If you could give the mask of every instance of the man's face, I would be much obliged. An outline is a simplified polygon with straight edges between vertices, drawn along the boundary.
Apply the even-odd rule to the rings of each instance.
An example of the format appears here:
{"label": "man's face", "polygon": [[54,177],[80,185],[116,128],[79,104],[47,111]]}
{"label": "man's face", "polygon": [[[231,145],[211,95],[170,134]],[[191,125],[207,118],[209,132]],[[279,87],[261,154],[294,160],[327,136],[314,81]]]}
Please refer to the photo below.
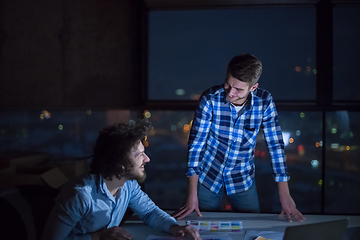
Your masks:
{"label": "man's face", "polygon": [[254,91],[258,86],[258,82],[253,86],[250,87],[250,83],[243,82],[231,76],[230,72],[225,80],[224,87],[227,95],[226,96],[228,100],[232,103],[237,106],[241,106],[246,100],[250,92]]}
{"label": "man's face", "polygon": [[150,158],[144,153],[145,148],[140,140],[135,146],[131,149],[130,154],[131,163],[133,164],[133,168],[127,177],[130,180],[134,179],[141,183],[146,179],[146,174],[145,169],[144,167],[146,163],[150,161]]}

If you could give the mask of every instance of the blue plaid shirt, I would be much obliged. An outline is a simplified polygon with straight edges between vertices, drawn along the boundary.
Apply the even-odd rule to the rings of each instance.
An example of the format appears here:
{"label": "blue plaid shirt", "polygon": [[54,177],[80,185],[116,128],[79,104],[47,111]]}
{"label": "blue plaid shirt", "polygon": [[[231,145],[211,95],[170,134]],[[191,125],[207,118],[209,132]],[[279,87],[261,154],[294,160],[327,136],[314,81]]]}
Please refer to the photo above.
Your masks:
{"label": "blue plaid shirt", "polygon": [[225,186],[227,194],[232,194],[242,192],[248,190],[253,183],[255,174],[254,154],[256,143],[256,137],[261,126],[263,130],[272,161],[273,176],[276,182],[288,181],[290,177],[288,173],[284,153],[284,146],[281,128],[279,125],[277,112],[271,93],[259,88],[249,94],[248,101],[238,114],[233,105],[227,100],[224,85],[219,85],[211,88],[204,92],[199,101],[199,106],[196,111],[189,139],[189,144],[188,167],[187,176],[199,175],[199,182],[212,191],[218,193],[221,187]]}

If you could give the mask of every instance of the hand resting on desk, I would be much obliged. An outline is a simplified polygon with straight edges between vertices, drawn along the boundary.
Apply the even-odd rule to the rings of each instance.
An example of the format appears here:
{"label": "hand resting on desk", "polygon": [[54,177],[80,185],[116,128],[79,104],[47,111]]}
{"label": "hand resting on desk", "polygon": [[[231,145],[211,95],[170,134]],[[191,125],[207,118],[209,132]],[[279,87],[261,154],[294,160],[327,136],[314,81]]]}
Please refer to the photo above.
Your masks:
{"label": "hand resting on desk", "polygon": [[185,237],[187,234],[191,236],[195,240],[201,240],[200,234],[199,234],[198,230],[194,228],[189,225],[182,226],[176,225],[172,225],[169,230],[170,233],[174,235],[172,236],[179,237]]}

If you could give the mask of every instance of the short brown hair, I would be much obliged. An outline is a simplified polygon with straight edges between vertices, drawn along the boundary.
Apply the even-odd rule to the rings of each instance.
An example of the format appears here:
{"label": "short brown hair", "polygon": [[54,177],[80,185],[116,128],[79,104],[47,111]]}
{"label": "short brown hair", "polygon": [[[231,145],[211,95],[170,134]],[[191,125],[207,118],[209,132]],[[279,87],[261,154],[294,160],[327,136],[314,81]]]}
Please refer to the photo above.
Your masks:
{"label": "short brown hair", "polygon": [[241,81],[249,83],[251,83],[251,87],[252,86],[257,83],[257,82],[261,75],[262,71],[262,64],[260,60],[254,56],[250,54],[243,54],[233,57],[228,65],[227,72],[227,74],[231,74],[232,77],[236,78]]}

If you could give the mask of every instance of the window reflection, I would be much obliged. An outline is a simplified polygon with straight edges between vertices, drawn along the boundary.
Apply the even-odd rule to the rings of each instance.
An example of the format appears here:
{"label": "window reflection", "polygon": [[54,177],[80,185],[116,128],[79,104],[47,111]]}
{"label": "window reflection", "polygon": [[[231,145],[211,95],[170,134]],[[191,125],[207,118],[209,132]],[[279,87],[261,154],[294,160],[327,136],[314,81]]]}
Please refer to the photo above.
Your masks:
{"label": "window reflection", "polygon": [[187,142],[189,134],[190,126],[193,116],[193,111],[149,111],[151,115],[150,119],[154,128],[149,134],[148,139],[149,146],[147,147],[146,151],[151,160],[147,167],[147,179],[145,182],[145,190],[152,200],[162,208],[167,209],[174,209],[181,206],[186,196],[187,182],[186,176],[187,156]]}
{"label": "window reflection", "polygon": [[92,149],[98,136],[100,130],[109,125],[121,122],[127,122],[131,119],[136,119],[135,113],[130,111],[93,111],[89,109],[82,111],[53,111],[49,110],[35,111],[3,111],[0,116],[0,152],[17,151],[35,151],[44,152],[50,154],[53,159],[57,159],[85,157],[92,155]]}
{"label": "window reflection", "polygon": [[[310,212],[317,213],[321,213],[321,183],[322,171],[321,167],[322,163],[322,142],[321,113],[315,112],[299,112],[279,111],[279,119],[284,138],[286,161],[291,178],[289,182],[289,186],[290,192],[300,211],[304,213]],[[258,135],[256,151],[260,152],[260,154],[255,152],[256,179],[261,210],[263,212],[271,212],[280,213],[281,207],[279,200],[277,185],[273,180],[271,173],[271,161],[263,136],[262,132]]]}
{"label": "window reflection", "polygon": [[[360,156],[360,112],[339,111],[326,113],[326,139],[322,140],[322,112],[279,111],[280,124],[283,131],[288,169],[291,175],[289,183],[290,192],[296,203],[299,210],[305,213],[320,213],[322,208],[321,203],[321,188],[325,186],[325,214],[360,214],[360,208]],[[137,119],[136,113],[129,111],[48,111],[48,113],[41,111],[13,111],[3,112],[0,116],[0,152],[11,151],[39,151],[49,153],[53,159],[64,159],[90,156],[99,131],[106,126],[120,122],[127,122],[131,119]],[[181,206],[186,196],[187,182],[186,176],[187,156],[187,142],[194,111],[153,111],[149,110],[144,113],[151,121],[154,128],[150,131],[147,139],[148,145],[146,151],[152,161],[147,165],[148,178],[145,182],[144,189],[161,208],[174,210]],[[277,187],[271,176],[271,162],[262,131],[258,135],[255,153],[256,179],[260,203],[261,211],[278,213],[280,209]],[[322,167],[325,162],[325,179],[322,179]],[[322,154],[323,147],[327,148],[324,162]],[[224,200],[223,210],[228,212],[227,204]]]}
{"label": "window reflection", "polygon": [[360,112],[337,111],[327,113],[326,118],[326,170],[325,193],[325,213],[360,214],[360,160]]}

